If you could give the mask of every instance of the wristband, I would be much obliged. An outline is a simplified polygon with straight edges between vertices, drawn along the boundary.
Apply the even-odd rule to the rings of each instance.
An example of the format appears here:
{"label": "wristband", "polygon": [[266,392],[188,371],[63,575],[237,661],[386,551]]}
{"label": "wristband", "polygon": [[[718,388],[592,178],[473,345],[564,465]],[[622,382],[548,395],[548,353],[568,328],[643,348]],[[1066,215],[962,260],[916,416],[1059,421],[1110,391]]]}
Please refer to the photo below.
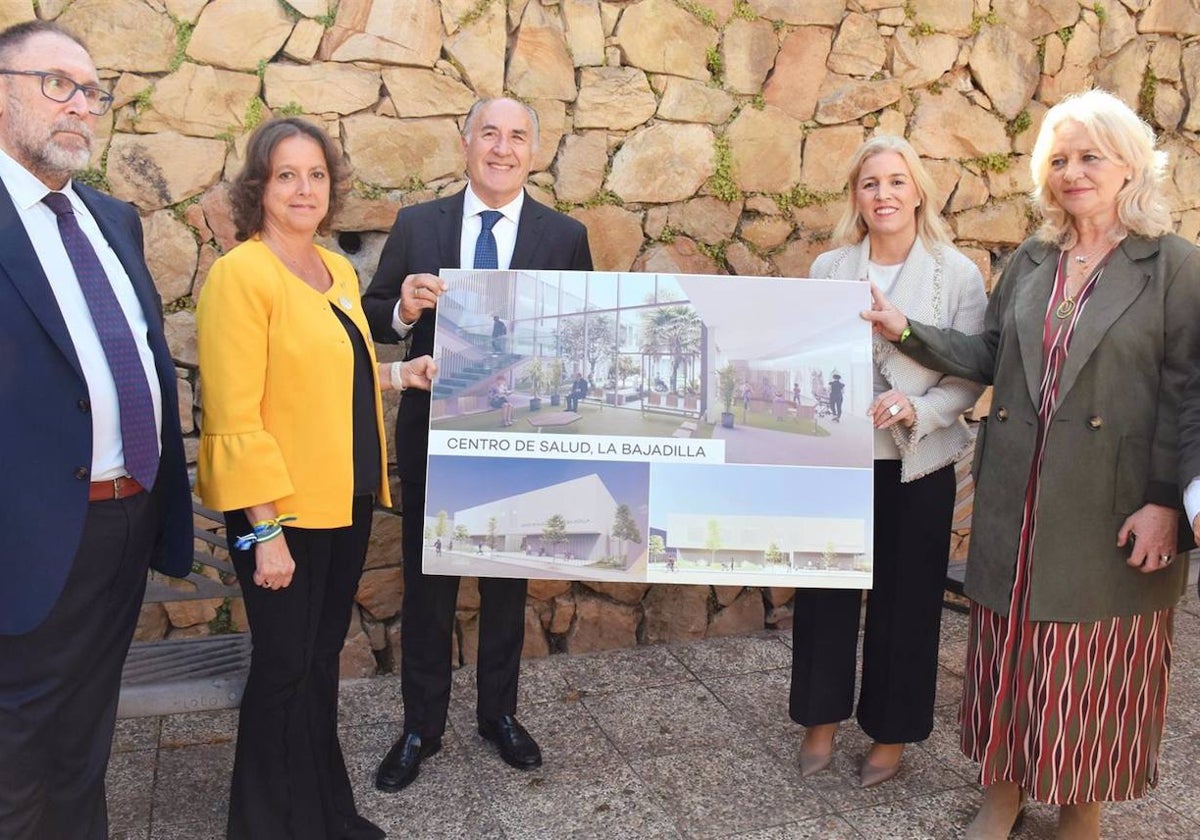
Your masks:
{"label": "wristband", "polygon": [[911,326],[906,325],[899,337],[898,343],[903,343],[911,336],[912,332]]}
{"label": "wristband", "polygon": [[254,544],[270,541],[282,534],[282,524],[296,520],[298,516],[290,514],[282,514],[273,519],[261,520],[253,524],[251,533],[237,537],[233,547],[238,550],[247,550]]}
{"label": "wristband", "polygon": [[389,374],[392,387],[395,391],[403,392],[408,387],[404,384],[402,376],[403,370],[403,362],[393,362],[390,366]]}

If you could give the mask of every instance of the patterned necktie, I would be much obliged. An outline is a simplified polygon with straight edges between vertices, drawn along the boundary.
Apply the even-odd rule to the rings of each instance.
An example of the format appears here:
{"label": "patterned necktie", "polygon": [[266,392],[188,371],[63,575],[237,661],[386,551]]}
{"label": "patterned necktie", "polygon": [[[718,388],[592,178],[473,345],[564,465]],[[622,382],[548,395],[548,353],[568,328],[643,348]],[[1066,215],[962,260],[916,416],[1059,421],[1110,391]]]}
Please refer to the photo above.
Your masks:
{"label": "patterned necktie", "polygon": [[481,219],[481,229],[476,242],[473,268],[478,269],[498,269],[498,258],[497,243],[491,230],[503,215],[500,211],[492,210],[484,210],[479,214]]}
{"label": "patterned necktie", "polygon": [[125,466],[127,472],[147,490],[153,486],[159,463],[158,437],[152,396],[134,337],[128,322],[94,249],[79,226],[67,195],[52,191],[42,200],[56,215],[60,234],[92,318],[116,388]]}

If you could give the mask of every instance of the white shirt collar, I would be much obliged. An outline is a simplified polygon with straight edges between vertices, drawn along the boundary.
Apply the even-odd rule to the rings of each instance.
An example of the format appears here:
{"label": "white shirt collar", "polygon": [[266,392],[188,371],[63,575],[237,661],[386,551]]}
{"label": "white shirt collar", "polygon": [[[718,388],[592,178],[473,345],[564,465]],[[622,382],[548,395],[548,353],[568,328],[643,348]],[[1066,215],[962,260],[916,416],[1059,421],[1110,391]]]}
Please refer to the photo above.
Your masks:
{"label": "white shirt collar", "polygon": [[497,208],[491,208],[482,201],[475,193],[472,186],[468,183],[464,198],[464,218],[475,216],[485,210],[494,209],[499,211],[507,219],[515,224],[518,223],[526,192],[522,189],[509,203]]}
{"label": "white shirt collar", "polygon": [[[4,149],[0,147],[0,177],[8,191],[13,202],[20,210],[25,211],[40,203],[51,190],[41,181],[7,153]],[[80,203],[72,187],[72,181],[69,180],[62,190],[76,207]]]}

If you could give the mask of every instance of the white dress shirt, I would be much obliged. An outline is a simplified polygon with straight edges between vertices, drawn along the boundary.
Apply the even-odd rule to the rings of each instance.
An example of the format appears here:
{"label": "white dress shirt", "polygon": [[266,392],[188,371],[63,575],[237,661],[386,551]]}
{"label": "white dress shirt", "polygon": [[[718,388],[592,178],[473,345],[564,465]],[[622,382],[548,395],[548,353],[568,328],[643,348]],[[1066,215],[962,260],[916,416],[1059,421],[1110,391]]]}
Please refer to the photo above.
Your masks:
{"label": "white dress shirt", "polygon": [[[474,259],[476,244],[482,225],[480,214],[485,210],[494,209],[502,213],[502,218],[497,221],[492,230],[497,246],[497,266],[499,270],[508,270],[515,247],[519,220],[525,196],[523,188],[509,203],[497,208],[489,208],[474,192],[469,183],[465,190],[463,216],[460,239],[460,267],[465,268],[475,268]],[[400,317],[400,304],[398,300],[394,310],[392,326],[402,340],[411,330],[414,324],[405,324]]]}
{"label": "white dress shirt", "polygon": [[1185,489],[1184,500],[1185,508],[1188,519],[1188,526],[1190,530],[1200,511],[1200,477],[1196,477],[1191,480]]}
{"label": "white dress shirt", "polygon": [[[76,352],[87,387],[92,423],[92,452],[91,475],[93,481],[112,479],[126,474],[120,426],[120,412],[115,383],[89,310],[60,234],[55,213],[41,201],[51,190],[0,148],[0,177],[13,202],[60,309]],[[69,199],[80,227],[96,252],[132,332],[151,393],[161,449],[162,396],[154,360],[147,338],[147,320],[127,273],[85,205],[69,183],[62,191]]]}

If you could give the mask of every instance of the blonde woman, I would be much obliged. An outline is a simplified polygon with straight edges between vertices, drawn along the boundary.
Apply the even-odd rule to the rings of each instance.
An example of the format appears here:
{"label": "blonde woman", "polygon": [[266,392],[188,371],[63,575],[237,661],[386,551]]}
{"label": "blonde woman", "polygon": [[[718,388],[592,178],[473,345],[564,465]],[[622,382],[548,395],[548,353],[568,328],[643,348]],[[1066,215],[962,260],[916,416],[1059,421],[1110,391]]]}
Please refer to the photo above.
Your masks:
{"label": "blonde woman", "polygon": [[[969,447],[970,435],[960,415],[975,403],[983,388],[961,378],[943,375],[904,356],[886,341],[877,339],[874,348],[874,399],[868,412],[875,429],[875,524],[873,586],[867,600],[861,689],[857,706],[858,723],[874,742],[859,770],[863,787],[884,782],[898,773],[905,744],[924,740],[932,731],[942,597],[956,484],[952,463]],[[933,323],[972,334],[982,327],[986,298],[978,267],[949,244],[949,234],[931,200],[932,182],[911,146],[900,137],[878,136],[862,144],[852,159],[848,177],[849,201],[834,236],[845,244],[816,258],[810,274],[815,277],[867,281],[885,289]],[[800,590],[796,591],[790,716],[807,729],[799,755],[804,777],[823,770],[832,759],[836,729],[854,710],[855,666],[862,592],[855,590]]]}

